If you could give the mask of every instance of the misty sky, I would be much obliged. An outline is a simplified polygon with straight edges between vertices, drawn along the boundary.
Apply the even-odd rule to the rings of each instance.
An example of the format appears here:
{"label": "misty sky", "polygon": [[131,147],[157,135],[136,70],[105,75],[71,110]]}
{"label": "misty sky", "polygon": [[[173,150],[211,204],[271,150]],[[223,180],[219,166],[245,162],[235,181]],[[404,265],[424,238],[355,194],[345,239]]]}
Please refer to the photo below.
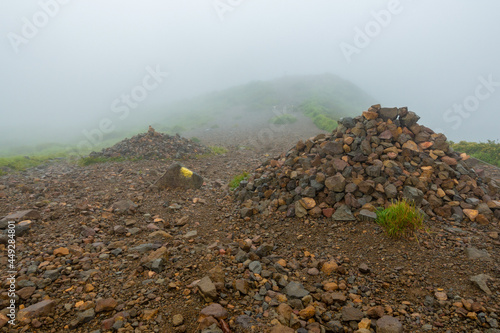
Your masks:
{"label": "misty sky", "polygon": [[32,1],[2,0],[0,4],[0,145],[28,139],[43,141],[59,133],[77,136],[86,128],[96,127],[101,118],[118,118],[117,108],[125,102],[116,100],[138,86],[147,86],[147,96],[130,111],[138,114],[149,107],[161,105],[171,101],[256,80],[266,80],[288,75],[333,73],[353,82],[385,106],[407,106],[422,117],[421,123],[443,132],[452,140],[486,141],[500,139],[500,46],[498,34],[500,30],[500,2],[492,0],[477,1],[451,0],[432,1],[426,0],[375,1],[303,0],[141,0],[50,0]]}

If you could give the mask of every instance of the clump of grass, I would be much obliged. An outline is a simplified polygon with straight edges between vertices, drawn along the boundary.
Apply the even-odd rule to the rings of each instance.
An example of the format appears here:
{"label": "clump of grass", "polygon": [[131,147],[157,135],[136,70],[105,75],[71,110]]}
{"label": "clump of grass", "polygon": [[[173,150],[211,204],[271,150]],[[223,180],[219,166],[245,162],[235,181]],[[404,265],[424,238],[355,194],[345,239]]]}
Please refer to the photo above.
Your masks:
{"label": "clump of grass", "polygon": [[421,230],[425,230],[423,223],[425,218],[412,201],[407,201],[405,198],[392,203],[387,209],[379,209],[377,212],[377,217],[376,221],[385,231],[387,235],[393,238],[407,238],[413,235],[416,235],[416,231]]}
{"label": "clump of grass", "polygon": [[241,182],[248,179],[249,175],[249,173],[245,172],[242,173],[233,177],[229,184],[229,187],[231,191],[235,190],[239,186]]}
{"label": "clump of grass", "polygon": [[297,119],[295,116],[287,114],[282,115],[278,116],[277,116],[270,119],[269,122],[273,124],[280,125],[282,125],[294,123],[298,120]]}
{"label": "clump of grass", "polygon": [[225,148],[220,146],[209,146],[209,148],[212,154],[218,155],[227,153],[229,151]]}
{"label": "clump of grass", "polygon": [[27,156],[20,156],[0,157],[0,175],[4,175],[10,172],[23,171],[27,169],[35,167],[48,162],[56,158],[60,158],[66,156],[62,154],[49,155]]}
{"label": "clump of grass", "polygon": [[196,143],[201,143],[201,140],[199,138],[195,137],[191,137],[191,139],[190,140]]}

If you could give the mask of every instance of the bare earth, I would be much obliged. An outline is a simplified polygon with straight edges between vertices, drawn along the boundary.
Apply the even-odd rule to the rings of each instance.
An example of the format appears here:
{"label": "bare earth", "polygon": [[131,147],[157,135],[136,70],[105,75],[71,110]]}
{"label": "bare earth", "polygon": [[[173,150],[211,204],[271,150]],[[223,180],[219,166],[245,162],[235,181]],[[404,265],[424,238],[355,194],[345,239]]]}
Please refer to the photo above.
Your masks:
{"label": "bare earth", "polygon": [[[278,130],[263,123],[253,128],[234,128],[229,132],[218,129],[188,133],[186,137],[197,136],[206,145],[218,144],[229,148],[229,153],[182,161],[184,165],[204,177],[206,185],[198,190],[168,190],[151,193],[147,188],[170,166],[168,161],[145,161],[98,164],[85,167],[64,163],[55,164],[0,178],[0,217],[16,211],[34,209],[40,211],[41,219],[33,220],[29,232],[16,239],[17,305],[27,307],[48,299],[54,301],[52,307],[30,318],[18,316],[17,325],[3,324],[2,332],[200,332],[200,311],[213,302],[220,304],[228,313],[219,324],[226,332],[261,332],[289,332],[277,323],[297,318],[292,332],[322,332],[319,322],[331,332],[355,332],[363,317],[373,333],[379,316],[389,315],[398,319],[405,332],[497,332],[500,301],[500,256],[497,224],[479,225],[436,220],[427,221],[429,232],[419,234],[418,240],[391,240],[372,222],[337,223],[330,219],[286,218],[279,215],[244,220],[240,218],[227,185],[234,175],[254,169],[270,157],[286,151],[298,141],[319,133],[307,119]],[[206,300],[192,283],[208,275],[214,280],[221,279],[213,300]],[[165,267],[156,270],[144,266],[142,260],[161,246],[169,250]],[[300,282],[310,296],[295,300],[283,286],[291,281]],[[127,198],[138,206],[122,214],[109,211],[113,204]],[[489,296],[469,279],[480,274],[490,275]],[[341,298],[325,307],[325,287],[328,283]],[[3,270],[2,309],[9,304],[7,273]],[[467,248],[481,250],[484,257],[471,260],[466,253]],[[320,270],[325,262],[333,262],[339,267],[332,274]],[[2,268],[8,266],[6,246],[0,244]],[[254,253],[264,244],[271,244],[270,251],[261,257]],[[361,317],[350,320],[347,314],[353,307],[361,312]],[[242,261],[237,256],[246,246],[250,251]],[[498,177],[498,169],[485,168],[485,172]],[[260,272],[248,263],[256,261],[263,267]],[[287,317],[283,303],[288,303],[293,312]]]}

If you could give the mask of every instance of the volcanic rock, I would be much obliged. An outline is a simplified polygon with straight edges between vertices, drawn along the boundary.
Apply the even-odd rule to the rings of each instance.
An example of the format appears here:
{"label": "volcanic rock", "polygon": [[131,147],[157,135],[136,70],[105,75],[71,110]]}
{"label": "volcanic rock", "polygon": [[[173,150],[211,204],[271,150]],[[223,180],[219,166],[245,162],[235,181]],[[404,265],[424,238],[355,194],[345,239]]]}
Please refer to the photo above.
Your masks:
{"label": "volcanic rock", "polygon": [[192,188],[196,189],[201,187],[203,184],[203,178],[196,173],[184,167],[178,163],[173,163],[167,170],[153,185],[155,187],[159,189],[170,188],[175,188],[179,187],[184,188]]}
{"label": "volcanic rock", "polygon": [[[466,218],[484,225],[496,223],[498,219],[498,186],[493,179],[479,177],[464,161],[466,157],[451,149],[445,136],[417,123],[419,116],[405,108],[382,108],[378,105],[374,105],[361,116],[353,118],[347,117],[340,120],[337,128],[329,135],[321,134],[297,144],[287,152],[263,163],[251,174],[245,186],[237,188],[233,193],[235,199],[241,203],[240,211],[242,217],[251,217],[263,213],[286,212],[286,217],[331,217],[338,221],[352,221],[365,204],[370,204],[375,207],[386,207],[394,199],[401,197],[413,202],[429,217],[455,218],[461,221]],[[362,218],[373,219],[374,215],[363,212]]]}
{"label": "volcanic rock", "polygon": [[139,134],[129,139],[125,139],[111,147],[103,149],[101,152],[93,152],[88,156],[93,157],[101,157],[112,158],[121,157],[133,159],[159,160],[162,159],[183,159],[193,157],[197,155],[209,153],[211,151],[206,147],[178,135],[173,136],[155,131],[151,126],[148,133]]}

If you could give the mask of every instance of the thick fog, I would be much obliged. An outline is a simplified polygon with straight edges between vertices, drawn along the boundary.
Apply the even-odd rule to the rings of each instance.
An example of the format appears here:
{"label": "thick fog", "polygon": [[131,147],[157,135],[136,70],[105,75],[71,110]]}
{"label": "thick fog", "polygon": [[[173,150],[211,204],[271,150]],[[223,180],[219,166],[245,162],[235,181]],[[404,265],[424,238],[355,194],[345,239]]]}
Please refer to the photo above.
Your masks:
{"label": "thick fog", "polygon": [[500,2],[492,0],[474,2],[467,0],[392,0],[388,1],[290,0],[193,0],[187,1],[161,0],[88,0],[82,1],[60,0],[21,1],[5,0],[0,3],[0,89],[0,146],[22,142],[79,139],[85,130],[101,126],[108,131],[124,125],[123,120],[175,100],[256,80],[266,80],[288,75],[333,73],[356,84],[384,106],[407,106],[422,117],[421,123],[444,133],[452,140],[486,141],[500,139],[500,44],[498,39]]}

